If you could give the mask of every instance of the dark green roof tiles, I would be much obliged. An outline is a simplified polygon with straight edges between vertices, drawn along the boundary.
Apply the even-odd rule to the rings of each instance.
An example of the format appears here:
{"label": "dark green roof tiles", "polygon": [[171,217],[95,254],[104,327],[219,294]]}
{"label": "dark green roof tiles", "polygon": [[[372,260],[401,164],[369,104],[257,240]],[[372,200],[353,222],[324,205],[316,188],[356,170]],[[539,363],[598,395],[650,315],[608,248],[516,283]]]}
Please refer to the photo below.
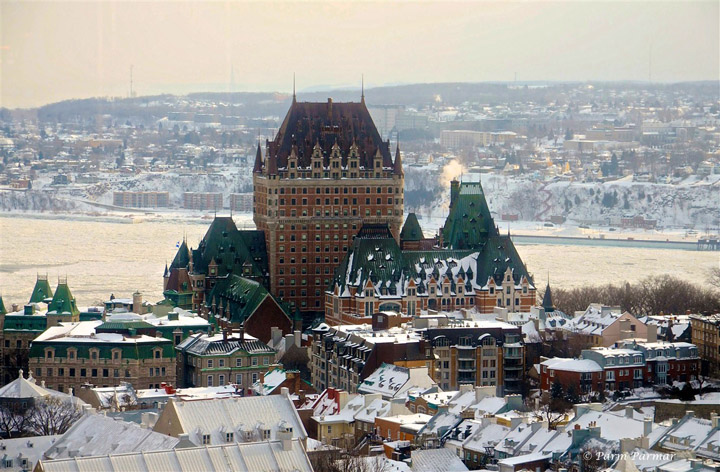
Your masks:
{"label": "dark green roof tiles", "polygon": [[42,277],[38,275],[29,303],[39,303],[44,301],[45,299],[53,297],[53,293],[49,283],[46,277]]}
{"label": "dark green roof tiles", "polygon": [[183,268],[187,268],[189,264],[190,260],[190,252],[187,245],[185,240],[183,240],[170,266],[170,270],[174,269]]}
{"label": "dark green roof tiles", "polygon": [[450,210],[442,231],[444,246],[455,249],[480,249],[489,238],[498,234],[488,207],[482,187],[478,181],[470,183],[461,183],[457,191],[457,195],[451,203]]}
{"label": "dark green roof tiles", "polygon": [[48,314],[53,315],[60,315],[66,313],[73,315],[79,315],[79,311],[76,305],[76,301],[69,288],[66,282],[64,283],[58,283],[55,293],[48,307]]}
{"label": "dark green roof tiles", "polygon": [[238,276],[234,274],[222,279],[218,279],[216,283],[205,299],[206,306],[211,307],[214,302],[220,311],[221,306],[224,315],[225,311],[229,309],[230,315],[229,320],[233,323],[243,323],[246,319],[252,315],[265,298],[270,295],[266,289],[259,283],[253,280]]}
{"label": "dark green roof tiles", "polygon": [[423,233],[415,213],[410,213],[407,218],[403,227],[401,231],[400,237],[401,241],[418,241],[424,239]]}

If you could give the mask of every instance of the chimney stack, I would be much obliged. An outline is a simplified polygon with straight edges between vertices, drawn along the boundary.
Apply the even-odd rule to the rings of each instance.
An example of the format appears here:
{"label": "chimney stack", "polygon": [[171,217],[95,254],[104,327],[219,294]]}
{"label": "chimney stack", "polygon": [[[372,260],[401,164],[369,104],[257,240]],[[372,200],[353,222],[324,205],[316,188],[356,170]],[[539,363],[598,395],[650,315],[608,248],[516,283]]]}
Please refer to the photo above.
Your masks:
{"label": "chimney stack", "polygon": [[142,294],[138,291],[136,291],[133,295],[133,312],[137,314],[143,314],[142,307]]}
{"label": "chimney stack", "polygon": [[652,422],[653,424],[652,418],[646,416],[643,420],[643,436],[647,437],[652,431]]}

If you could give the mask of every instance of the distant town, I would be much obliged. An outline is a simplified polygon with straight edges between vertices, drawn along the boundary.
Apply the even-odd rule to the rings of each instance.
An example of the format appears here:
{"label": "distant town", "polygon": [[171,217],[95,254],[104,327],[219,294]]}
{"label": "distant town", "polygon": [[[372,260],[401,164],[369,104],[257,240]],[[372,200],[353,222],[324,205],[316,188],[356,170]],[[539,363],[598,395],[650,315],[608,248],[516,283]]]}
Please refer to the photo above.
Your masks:
{"label": "distant town", "polygon": [[[572,313],[559,308],[549,277],[535,277],[501,223],[526,221],[547,228],[570,224],[580,230],[635,231],[663,240],[678,234],[704,250],[717,251],[720,222],[720,113],[715,82],[668,85],[620,83],[412,85],[333,93],[252,94],[238,93],[75,100],[29,110],[0,110],[0,208],[9,214],[166,215],[207,218],[207,229],[201,241],[187,240],[178,229],[178,249],[157,280],[164,297],[148,301],[142,291],[109,294],[100,306],[78,306],[72,274],[55,279],[40,271],[25,300],[0,299],[0,469],[42,472],[75,470],[432,471],[719,472],[720,462],[720,310],[695,310],[689,292],[720,307],[720,269],[694,288],[644,286],[640,296],[627,284],[624,299],[645,297],[637,310],[592,300]],[[234,213],[252,214],[253,229],[236,226]]]}

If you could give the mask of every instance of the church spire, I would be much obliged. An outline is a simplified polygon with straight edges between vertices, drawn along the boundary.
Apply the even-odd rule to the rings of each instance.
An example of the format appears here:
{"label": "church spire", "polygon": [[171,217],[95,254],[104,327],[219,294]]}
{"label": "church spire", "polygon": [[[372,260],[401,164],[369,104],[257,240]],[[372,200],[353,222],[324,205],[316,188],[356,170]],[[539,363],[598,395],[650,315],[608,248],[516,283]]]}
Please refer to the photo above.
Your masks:
{"label": "church spire", "polygon": [[257,173],[262,171],[262,155],[260,143],[258,142],[257,150],[255,160],[253,172]]}
{"label": "church spire", "polygon": [[296,103],[296,84],[295,73],[293,73],[293,103]]}

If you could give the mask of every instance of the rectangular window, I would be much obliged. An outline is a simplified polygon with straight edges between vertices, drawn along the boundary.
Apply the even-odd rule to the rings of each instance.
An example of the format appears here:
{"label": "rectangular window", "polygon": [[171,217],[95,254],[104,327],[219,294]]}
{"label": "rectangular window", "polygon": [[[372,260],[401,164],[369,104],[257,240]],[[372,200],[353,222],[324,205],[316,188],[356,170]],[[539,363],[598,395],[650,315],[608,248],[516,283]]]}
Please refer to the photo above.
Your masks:
{"label": "rectangular window", "polygon": [[208,375],[207,378],[207,385],[208,387],[212,387],[213,385],[213,375]]}
{"label": "rectangular window", "polygon": [[213,361],[212,359],[208,359],[207,362],[207,366],[208,368],[212,368],[213,366]]}
{"label": "rectangular window", "polygon": [[238,357],[237,359],[236,357],[236,367],[242,367],[242,358]]}
{"label": "rectangular window", "polygon": [[258,358],[256,357],[252,357],[252,366],[257,366],[258,364]]}

